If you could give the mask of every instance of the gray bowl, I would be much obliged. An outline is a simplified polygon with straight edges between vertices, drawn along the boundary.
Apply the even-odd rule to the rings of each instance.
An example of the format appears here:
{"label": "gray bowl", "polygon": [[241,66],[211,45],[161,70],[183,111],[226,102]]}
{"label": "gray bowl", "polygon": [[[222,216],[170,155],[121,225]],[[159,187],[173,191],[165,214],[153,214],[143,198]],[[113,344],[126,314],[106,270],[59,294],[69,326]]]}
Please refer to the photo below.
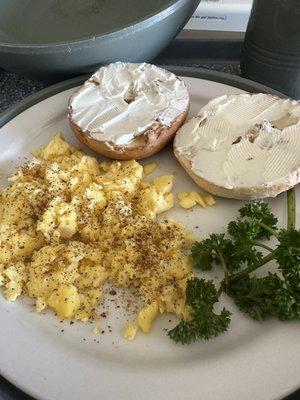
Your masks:
{"label": "gray bowl", "polygon": [[0,66],[8,70],[30,76],[41,77],[74,75],[93,71],[100,65],[119,60],[136,62],[149,61],[162,51],[183,27],[199,4],[200,0],[42,0],[1,0],[0,5]]}

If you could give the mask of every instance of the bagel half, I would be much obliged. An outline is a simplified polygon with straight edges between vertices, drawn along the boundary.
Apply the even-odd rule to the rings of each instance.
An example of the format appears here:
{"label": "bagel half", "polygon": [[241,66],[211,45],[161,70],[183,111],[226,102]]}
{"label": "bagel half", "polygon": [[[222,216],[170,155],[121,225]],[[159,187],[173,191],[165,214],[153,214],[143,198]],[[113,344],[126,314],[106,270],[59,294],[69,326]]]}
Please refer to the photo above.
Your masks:
{"label": "bagel half", "polygon": [[174,153],[178,161],[198,186],[215,195],[223,197],[246,200],[274,197],[298,184],[300,179],[300,102],[264,94],[239,94],[241,95],[223,96],[213,100],[200,110],[198,116],[187,122],[177,133],[174,140]]}
{"label": "bagel half", "polygon": [[128,146],[119,146],[113,143],[99,141],[93,138],[88,131],[83,132],[79,127],[70,120],[69,121],[72,130],[80,142],[96,152],[109,158],[123,160],[136,159],[136,160],[149,157],[155,154],[164,148],[172,139],[177,131],[184,123],[187,117],[189,109],[188,109],[176,117],[170,127],[156,122],[140,136],[136,137]]}
{"label": "bagel half", "polygon": [[69,121],[72,131],[81,142],[98,153],[107,157],[121,160],[146,158],[156,153],[166,146],[186,120],[189,109],[189,96],[188,91],[183,81],[172,73],[150,64],[139,64],[118,62],[101,68],[72,95],[69,102]]}

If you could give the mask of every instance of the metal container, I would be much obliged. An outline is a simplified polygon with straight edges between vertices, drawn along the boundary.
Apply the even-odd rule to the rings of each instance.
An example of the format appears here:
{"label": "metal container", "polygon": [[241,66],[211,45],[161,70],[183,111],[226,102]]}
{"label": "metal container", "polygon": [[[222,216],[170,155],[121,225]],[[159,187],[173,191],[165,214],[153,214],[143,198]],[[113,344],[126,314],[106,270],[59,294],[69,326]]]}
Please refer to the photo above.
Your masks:
{"label": "metal container", "polygon": [[184,26],[199,4],[200,0],[50,0],[1,0],[0,5],[0,66],[8,70],[26,75],[43,78],[49,76],[58,78],[93,71],[100,65],[119,60],[136,62],[149,61],[162,51]]}
{"label": "metal container", "polygon": [[252,10],[247,28],[241,61],[242,76],[260,82],[286,94],[291,97],[298,99],[300,98],[300,0],[254,0]]}

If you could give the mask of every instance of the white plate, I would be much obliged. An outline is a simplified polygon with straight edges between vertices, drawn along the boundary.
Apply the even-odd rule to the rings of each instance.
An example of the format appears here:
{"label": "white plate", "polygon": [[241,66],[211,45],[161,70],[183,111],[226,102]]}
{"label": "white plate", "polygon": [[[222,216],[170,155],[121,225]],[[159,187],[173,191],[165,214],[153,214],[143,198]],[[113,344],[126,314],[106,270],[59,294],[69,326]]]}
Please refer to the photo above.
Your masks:
{"label": "white plate", "polygon": [[[1,294],[0,299],[0,371],[8,380],[35,397],[42,400],[86,399],[137,400],[201,400],[272,400],[280,398],[300,386],[300,343],[299,326],[295,323],[282,323],[273,319],[260,324],[241,314],[230,300],[224,297],[224,304],[234,313],[228,332],[209,342],[200,342],[187,346],[176,345],[167,336],[163,328],[174,326],[176,321],[168,316],[159,317],[150,335],[139,334],[134,342],[126,342],[120,335],[121,321],[113,310],[107,321],[100,321],[100,325],[107,331],[107,324],[112,326],[112,332],[95,337],[91,331],[94,325],[61,323],[50,311],[46,316],[37,314],[34,310],[31,301],[20,299],[14,303],[6,302]],[[68,141],[77,143],[68,126],[66,115],[67,101],[74,88],[55,95],[27,109],[0,129],[0,170],[5,173],[1,184],[6,185],[6,178],[25,157],[29,158],[32,151],[48,142],[59,129]],[[241,202],[217,198],[217,205],[206,210],[199,208],[185,211],[177,206],[169,213],[201,237],[213,232],[224,231],[228,221],[236,217]],[[212,98],[224,94],[239,93],[240,89],[217,83],[193,78],[184,78],[190,90],[192,102],[191,116]],[[176,176],[174,192],[196,188],[192,181],[179,166],[169,148],[152,158],[160,164],[155,174],[170,173],[174,172]],[[286,223],[285,194],[271,201],[272,208],[279,217],[281,225]]]}

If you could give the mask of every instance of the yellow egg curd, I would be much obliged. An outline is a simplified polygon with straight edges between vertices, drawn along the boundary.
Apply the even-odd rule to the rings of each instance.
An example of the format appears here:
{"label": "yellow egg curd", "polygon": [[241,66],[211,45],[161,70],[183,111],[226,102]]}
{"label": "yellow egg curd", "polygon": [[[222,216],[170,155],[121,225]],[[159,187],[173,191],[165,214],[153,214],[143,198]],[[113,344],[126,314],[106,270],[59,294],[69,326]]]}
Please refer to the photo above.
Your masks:
{"label": "yellow egg curd", "polygon": [[36,152],[31,162],[17,170],[10,180],[10,185],[0,193],[0,281],[6,300],[15,301],[22,293],[35,299],[37,312],[50,306],[60,318],[71,318],[83,321],[96,318],[101,311],[97,310],[102,293],[101,287],[105,281],[123,287],[136,287],[143,305],[138,312],[133,323],[124,327],[124,336],[131,340],[138,329],[148,333],[158,313],[171,312],[182,318],[186,315],[185,292],[187,281],[191,276],[191,265],[186,250],[193,240],[183,226],[172,220],[156,219],[157,215],[173,207],[173,196],[171,192],[173,181],[173,175],[162,176],[149,183],[144,181],[143,167],[137,161],[100,162],[68,144],[59,133],[50,143]]}

